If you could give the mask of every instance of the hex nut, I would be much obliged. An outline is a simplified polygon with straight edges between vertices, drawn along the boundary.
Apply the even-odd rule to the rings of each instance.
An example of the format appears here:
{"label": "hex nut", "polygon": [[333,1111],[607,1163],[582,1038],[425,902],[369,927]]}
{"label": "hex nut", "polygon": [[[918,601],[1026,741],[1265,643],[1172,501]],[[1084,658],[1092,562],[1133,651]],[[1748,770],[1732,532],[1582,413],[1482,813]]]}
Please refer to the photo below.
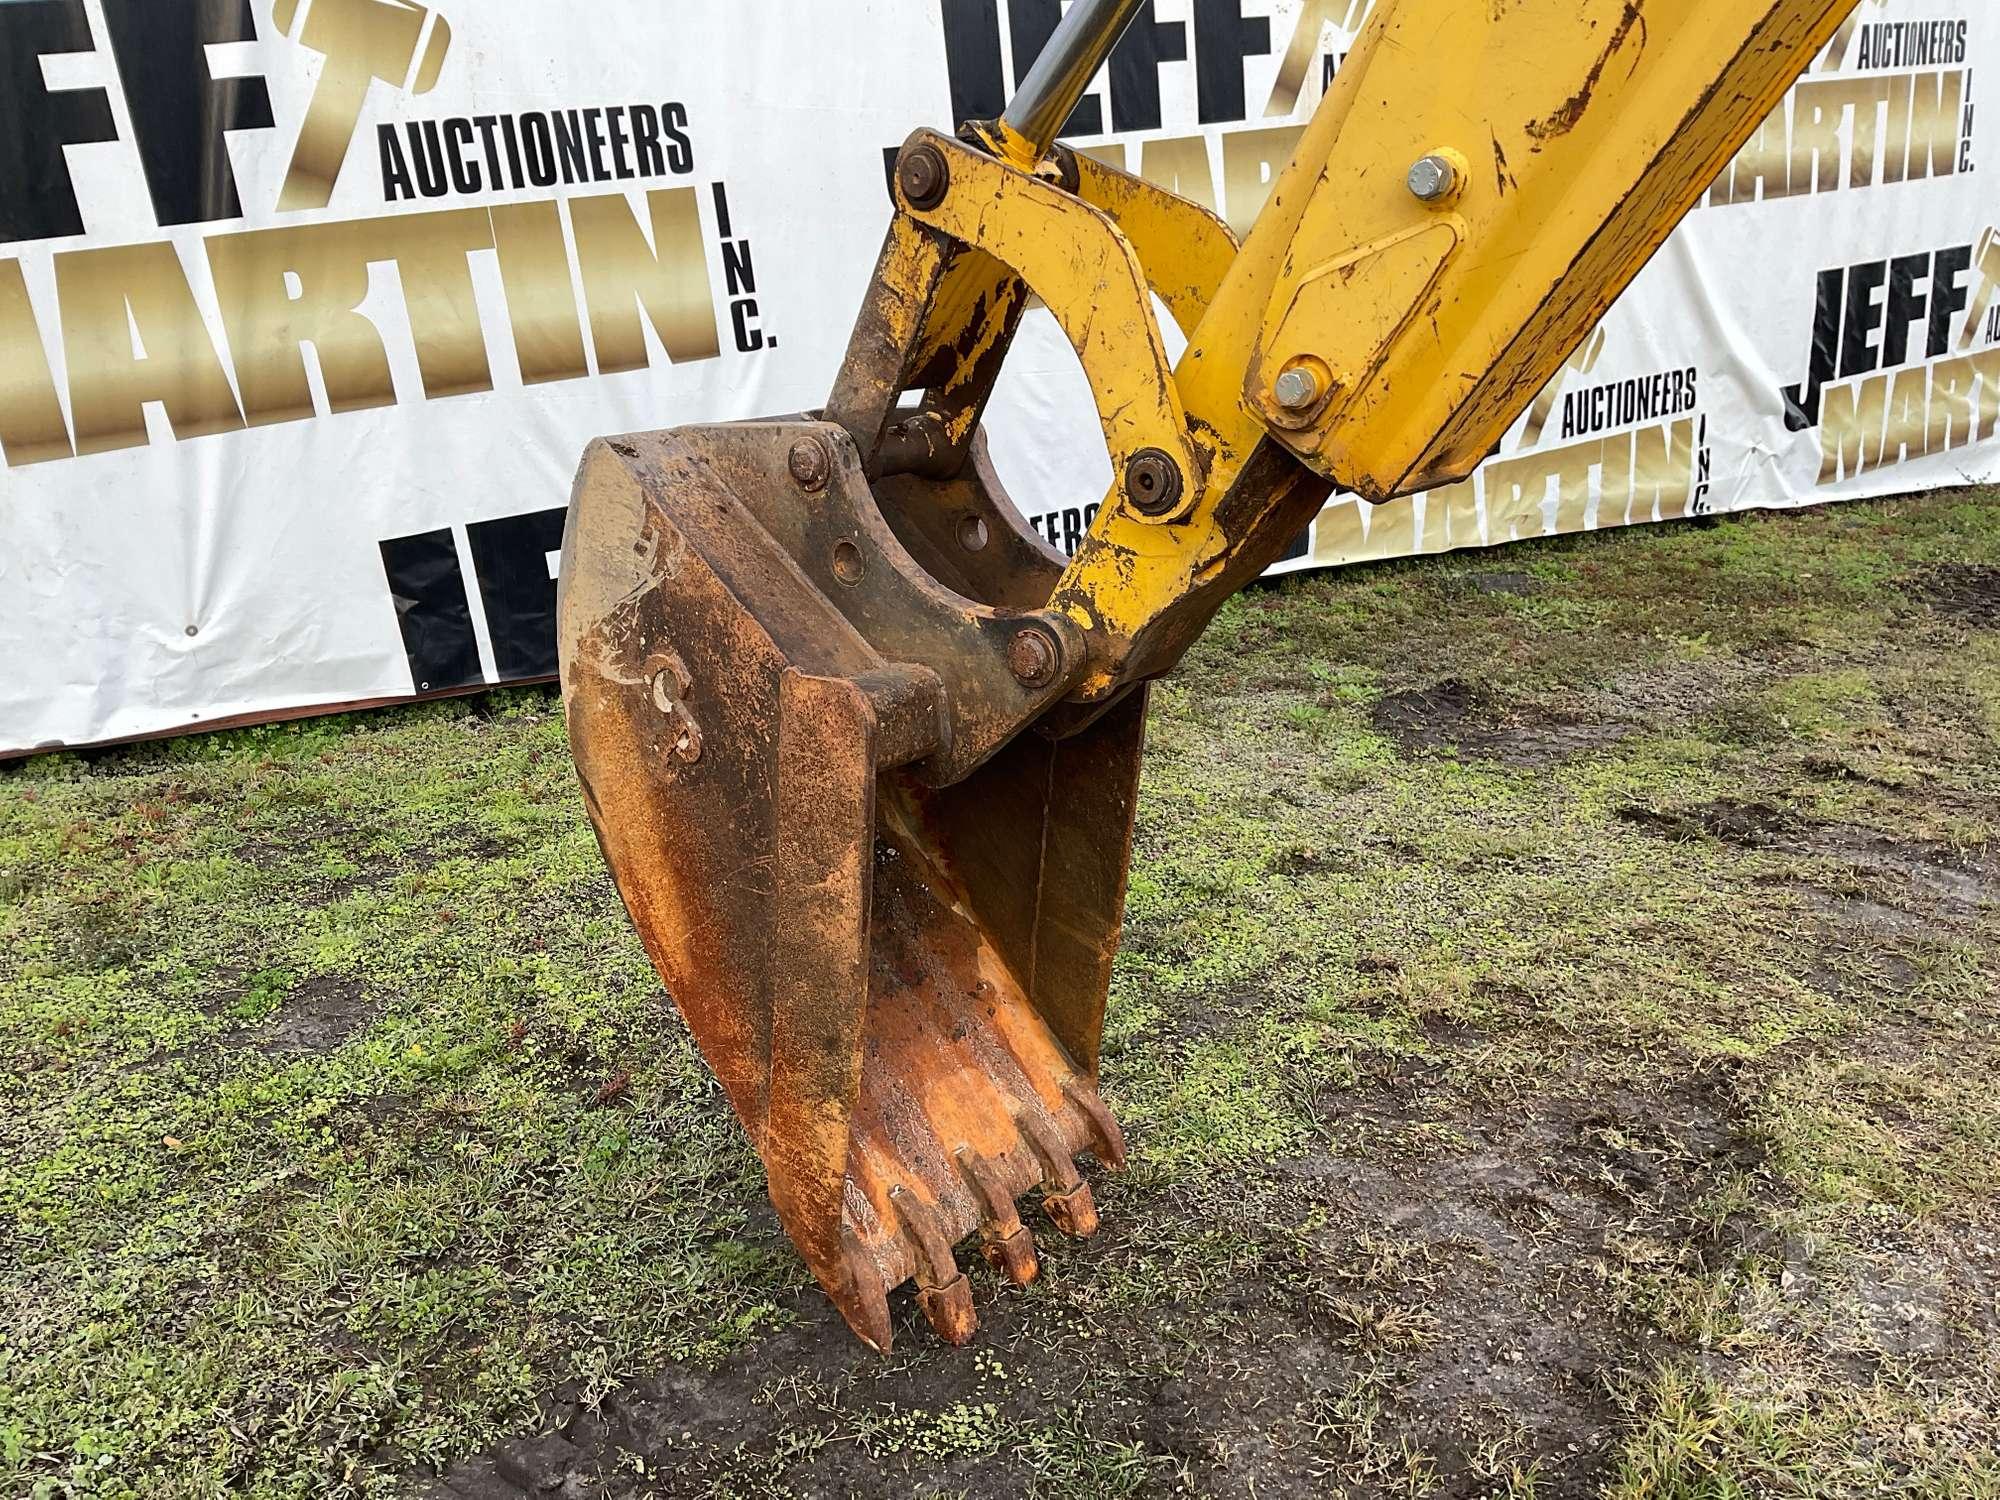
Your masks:
{"label": "hex nut", "polygon": [[1283,410],[1297,412],[1308,410],[1320,400],[1321,390],[1319,378],[1308,366],[1295,365],[1282,371],[1273,385],[1273,396],[1276,403]]}
{"label": "hex nut", "polygon": [[815,492],[824,488],[831,475],[831,455],[824,440],[816,435],[800,438],[791,448],[788,458],[788,468],[793,479],[801,488],[809,492]]}
{"label": "hex nut", "polygon": [[1420,158],[1409,170],[1407,182],[1410,191],[1419,201],[1429,204],[1442,202],[1453,196],[1457,189],[1459,178],[1458,170],[1450,160],[1441,154],[1433,153]]}

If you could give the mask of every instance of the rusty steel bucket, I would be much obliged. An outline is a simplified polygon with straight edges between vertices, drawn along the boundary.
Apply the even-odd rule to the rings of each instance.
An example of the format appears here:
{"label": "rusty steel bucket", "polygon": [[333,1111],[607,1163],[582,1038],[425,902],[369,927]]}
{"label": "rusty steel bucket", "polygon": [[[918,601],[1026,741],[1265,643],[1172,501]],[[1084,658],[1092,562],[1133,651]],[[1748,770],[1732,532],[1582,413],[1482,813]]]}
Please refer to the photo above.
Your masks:
{"label": "rusty steel bucket", "polygon": [[1099,1044],[1110,966],[1120,930],[1145,714],[1143,689],[1093,717],[1013,736],[1024,713],[1060,708],[1061,683],[1039,670],[1042,653],[1061,654],[1074,627],[1042,608],[1063,565],[1004,498],[979,443],[956,479],[866,478],[855,442],[840,425],[802,418],[631,435],[592,444],[576,484],[563,558],[559,632],[564,705],[589,812],[617,885],[660,975],[761,1156],[782,1224],[855,1333],[881,1352],[893,1343],[889,1294],[907,1280],[937,1333],[963,1343],[977,1327],[973,1291],[953,1248],[976,1231],[985,1259],[1017,1286],[1035,1278],[1037,1251],[1015,1201],[1034,1191],[1059,1231],[1091,1234],[1097,1214],[1075,1158],[1121,1163],[1121,1136],[1098,1093]]}

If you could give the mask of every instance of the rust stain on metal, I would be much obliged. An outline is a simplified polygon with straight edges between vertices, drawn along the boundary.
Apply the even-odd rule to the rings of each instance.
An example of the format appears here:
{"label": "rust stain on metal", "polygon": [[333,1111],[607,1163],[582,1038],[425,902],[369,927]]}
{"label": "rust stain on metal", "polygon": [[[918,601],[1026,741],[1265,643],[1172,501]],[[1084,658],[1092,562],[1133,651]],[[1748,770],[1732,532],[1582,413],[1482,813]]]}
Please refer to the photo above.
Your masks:
{"label": "rust stain on metal", "polygon": [[[1641,31],[1640,51],[1645,47],[1645,25],[1641,12],[1641,0],[1627,0],[1621,19],[1603,52],[1590,69],[1576,92],[1548,116],[1525,126],[1526,134],[1539,141],[1546,141],[1568,133],[1579,123],[1594,94],[1610,60],[1623,46],[1635,27]],[[1633,67],[1639,64],[1635,57]]]}

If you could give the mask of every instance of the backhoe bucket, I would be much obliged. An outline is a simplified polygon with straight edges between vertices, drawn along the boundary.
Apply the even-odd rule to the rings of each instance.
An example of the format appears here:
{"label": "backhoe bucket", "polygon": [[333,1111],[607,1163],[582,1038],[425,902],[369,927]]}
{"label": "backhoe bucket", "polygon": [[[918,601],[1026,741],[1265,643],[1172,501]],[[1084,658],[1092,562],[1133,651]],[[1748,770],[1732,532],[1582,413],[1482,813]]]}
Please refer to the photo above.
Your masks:
{"label": "backhoe bucket", "polygon": [[787,1231],[856,1334],[882,1352],[893,1342],[889,1292],[914,1279],[921,1308],[943,1338],[964,1343],[976,1326],[973,1291],[953,1248],[976,1231],[986,1258],[1009,1282],[1026,1285],[1037,1273],[1036,1245],[1015,1204],[1033,1189],[1058,1230],[1088,1235],[1097,1217],[1076,1157],[1120,1163],[1122,1140],[1097,1091],[1098,1050],[1109,969],[1121,922],[1146,703],[1139,691],[1071,737],[951,735],[944,695],[1030,691],[992,678],[989,651],[954,676],[953,641],[1004,641],[1038,610],[1061,567],[1001,497],[979,450],[962,479],[865,481],[854,444],[838,426],[799,419],[635,435],[592,444],[578,478],[563,558],[560,628],[563,688],[573,749],[603,853],[650,956],[766,1165],[770,1195]]}

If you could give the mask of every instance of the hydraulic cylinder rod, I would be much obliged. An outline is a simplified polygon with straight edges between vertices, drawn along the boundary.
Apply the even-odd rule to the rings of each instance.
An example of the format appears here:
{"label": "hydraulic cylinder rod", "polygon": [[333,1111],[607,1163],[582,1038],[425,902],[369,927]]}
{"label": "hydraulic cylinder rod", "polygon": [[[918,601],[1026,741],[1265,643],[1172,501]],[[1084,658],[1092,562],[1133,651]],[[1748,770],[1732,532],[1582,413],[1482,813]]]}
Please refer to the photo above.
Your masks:
{"label": "hydraulic cylinder rod", "polygon": [[1038,161],[1054,143],[1073,110],[1142,7],[1144,0],[1074,0],[1001,118],[1004,126],[1026,144],[1028,165]]}

